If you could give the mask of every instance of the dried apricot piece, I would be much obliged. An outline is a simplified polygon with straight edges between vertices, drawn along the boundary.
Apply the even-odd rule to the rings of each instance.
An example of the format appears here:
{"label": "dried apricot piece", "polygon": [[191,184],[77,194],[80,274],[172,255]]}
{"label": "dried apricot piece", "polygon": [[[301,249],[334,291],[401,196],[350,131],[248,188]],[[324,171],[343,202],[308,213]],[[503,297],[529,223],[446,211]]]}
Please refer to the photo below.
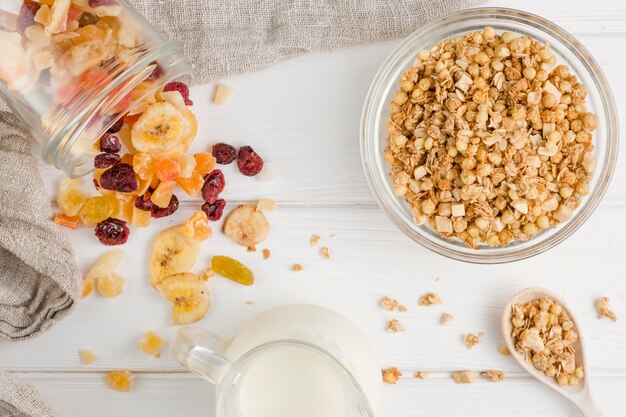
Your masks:
{"label": "dried apricot piece", "polygon": [[198,211],[186,220],[181,227],[181,231],[187,238],[198,241],[202,241],[207,239],[211,237],[212,231],[209,225],[207,216],[204,211]]}
{"label": "dried apricot piece", "polygon": [[87,200],[88,196],[81,188],[83,182],[79,179],[63,178],[59,186],[59,193],[57,199],[57,204],[63,213],[68,216],[76,216],[81,208]]}
{"label": "dried apricot piece", "polygon": [[216,158],[210,153],[195,153],[194,157],[196,161],[196,165],[195,170],[203,177],[209,173],[214,169],[216,162]]}
{"label": "dried apricot piece", "polygon": [[97,287],[98,292],[103,296],[112,298],[121,295],[124,289],[125,284],[125,280],[122,276],[115,272],[112,272],[109,274],[98,278]]}
{"label": "dried apricot piece", "polygon": [[169,206],[176,183],[175,181],[161,181],[151,196],[151,201],[157,206],[161,208],[166,208]]}
{"label": "dried apricot piece", "polygon": [[130,371],[126,370],[119,370],[117,371],[111,371],[107,374],[106,378],[106,382],[109,388],[116,391],[124,392],[128,392],[132,387],[133,375]]}
{"label": "dried apricot piece", "polygon": [[199,174],[195,169],[189,177],[180,177],[176,179],[176,181],[180,187],[184,190],[187,195],[192,196],[196,196],[201,190],[204,184],[204,180],[203,176]]}
{"label": "dried apricot piece", "polygon": [[179,162],[168,159],[162,159],[154,161],[153,165],[155,172],[156,176],[163,182],[167,181],[171,181],[177,178],[180,174],[180,167]]}
{"label": "dried apricot piece", "polygon": [[85,226],[92,226],[107,219],[112,216],[113,212],[115,211],[116,205],[115,199],[107,196],[95,196],[88,199],[79,211],[78,215]]}
{"label": "dried apricot piece", "polygon": [[223,256],[214,256],[211,263],[211,267],[217,274],[243,285],[250,286],[254,284],[254,274],[250,269],[238,261],[229,257]]}
{"label": "dried apricot piece", "polygon": [[77,228],[80,222],[80,218],[77,216],[68,216],[64,214],[60,213],[57,213],[53,218],[53,222],[62,226],[68,227],[73,229]]}
{"label": "dried apricot piece", "polygon": [[165,340],[152,331],[147,331],[140,339],[137,345],[138,348],[149,355],[156,356],[160,353],[159,352],[165,344]]}

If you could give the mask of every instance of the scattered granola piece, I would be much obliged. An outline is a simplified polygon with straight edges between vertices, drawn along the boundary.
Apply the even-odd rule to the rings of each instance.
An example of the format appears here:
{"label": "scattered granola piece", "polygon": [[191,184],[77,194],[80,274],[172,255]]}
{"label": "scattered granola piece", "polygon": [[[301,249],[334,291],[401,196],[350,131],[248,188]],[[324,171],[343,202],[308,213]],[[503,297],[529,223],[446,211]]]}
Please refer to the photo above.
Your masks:
{"label": "scattered granola piece", "polygon": [[415,378],[419,379],[424,380],[429,376],[429,372],[421,371],[419,371],[414,374]]}
{"label": "scattered granola piece", "polygon": [[256,247],[254,246],[249,247],[247,248],[247,252],[253,253],[256,252]]}
{"label": "scattered granola piece", "polygon": [[475,382],[476,378],[475,372],[471,371],[465,370],[463,371],[456,371],[452,373],[452,376],[456,384],[467,384]]}
{"label": "scattered granola piece", "polygon": [[321,238],[319,235],[315,234],[313,234],[310,239],[310,245],[315,247]]}
{"label": "scattered granola piece", "polygon": [[392,320],[388,322],[387,329],[388,332],[394,333],[406,331],[403,325],[397,320],[396,319],[392,319]]}
{"label": "scattered granola piece", "polygon": [[162,348],[165,344],[165,340],[158,335],[152,331],[147,331],[140,339],[137,345],[140,350],[149,355],[157,356]]}
{"label": "scattered granola piece", "polygon": [[256,208],[256,210],[261,211],[273,211],[277,209],[277,203],[275,200],[266,198],[260,198],[258,202]]}
{"label": "scattered granola piece", "polygon": [[499,382],[504,380],[505,375],[503,371],[495,370],[489,370],[480,373],[481,377],[489,379],[490,382]]}
{"label": "scattered granola piece", "polygon": [[437,304],[442,304],[442,299],[435,293],[426,293],[420,297],[418,305],[423,306],[429,306]]}
{"label": "scattered granola piece", "polygon": [[265,247],[262,251],[263,259],[264,259],[266,260],[270,258],[271,254],[270,250],[266,248]]}
{"label": "scattered granola piece", "polygon": [[441,316],[440,321],[440,325],[444,326],[453,319],[453,316],[451,314],[447,313],[443,313]]}
{"label": "scattered granola piece", "polygon": [[382,370],[382,373],[383,381],[388,384],[396,384],[402,375],[402,373],[396,368],[394,367]]}
{"label": "scattered granola piece", "polygon": [[596,308],[598,312],[598,318],[606,317],[613,321],[617,321],[617,317],[616,313],[609,309],[609,297],[603,297],[598,299],[596,303]]}
{"label": "scattered granola piece", "polygon": [[322,247],[321,250],[321,254],[324,259],[330,259],[330,255],[329,250],[327,247]]}
{"label": "scattered granola piece", "polygon": [[295,272],[298,272],[303,270],[303,266],[299,264],[294,264],[291,266],[291,270]]}
{"label": "scattered granola piece", "polygon": [[383,309],[384,309],[388,311],[395,311],[397,310],[399,305],[397,300],[384,296],[380,303]]}
{"label": "scattered granola piece", "polygon": [[79,356],[80,360],[83,364],[88,365],[96,361],[97,357],[92,351],[88,350],[79,350]]}
{"label": "scattered granola piece", "polygon": [[246,300],[245,303],[247,305],[251,305],[255,303],[251,300]]}
{"label": "scattered granola piece", "polygon": [[510,350],[509,349],[506,345],[504,345],[499,348],[499,353],[506,356],[511,354]]}
{"label": "scattered granola piece", "polygon": [[464,339],[467,349],[472,349],[474,346],[478,344],[480,340],[480,336],[472,333],[469,333],[464,336]]}
{"label": "scattered granola piece", "polygon": [[204,270],[200,275],[199,278],[204,281],[208,281],[208,280],[216,275],[216,274],[215,270],[211,267],[210,266]]}
{"label": "scattered granola piece", "polygon": [[403,305],[399,305],[398,307],[398,311],[401,312],[406,312],[408,311],[407,307]]}
{"label": "scattered granola piece", "polygon": [[571,319],[560,303],[550,299],[542,298],[523,304],[516,304],[511,307],[512,336],[516,350],[524,355],[525,360],[547,376],[555,379],[560,386],[577,385],[584,377],[583,364],[576,364],[576,355],[575,344],[578,340],[578,334]]}
{"label": "scattered granola piece", "polygon": [[130,371],[126,370],[121,370],[117,371],[111,371],[106,375],[106,380],[108,387],[114,390],[122,392],[129,392],[132,386],[133,375]]}
{"label": "scattered granola piece", "polygon": [[220,105],[226,104],[230,98],[233,90],[232,86],[224,84],[217,84],[214,97],[214,103]]}

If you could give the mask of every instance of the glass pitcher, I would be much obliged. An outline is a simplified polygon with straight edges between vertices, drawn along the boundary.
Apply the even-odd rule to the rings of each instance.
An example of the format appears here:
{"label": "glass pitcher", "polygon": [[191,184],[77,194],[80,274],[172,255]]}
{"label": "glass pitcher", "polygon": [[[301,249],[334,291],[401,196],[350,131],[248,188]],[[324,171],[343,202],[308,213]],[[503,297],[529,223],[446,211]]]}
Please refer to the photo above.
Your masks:
{"label": "glass pitcher", "polygon": [[216,386],[216,417],[223,417],[342,417],[372,417],[379,400],[381,380],[379,367],[369,343],[353,324],[337,313],[319,306],[305,305],[286,305],[263,313],[243,327],[230,341],[225,342],[217,335],[198,327],[186,327],[180,330],[172,346],[172,353],[179,362]]}

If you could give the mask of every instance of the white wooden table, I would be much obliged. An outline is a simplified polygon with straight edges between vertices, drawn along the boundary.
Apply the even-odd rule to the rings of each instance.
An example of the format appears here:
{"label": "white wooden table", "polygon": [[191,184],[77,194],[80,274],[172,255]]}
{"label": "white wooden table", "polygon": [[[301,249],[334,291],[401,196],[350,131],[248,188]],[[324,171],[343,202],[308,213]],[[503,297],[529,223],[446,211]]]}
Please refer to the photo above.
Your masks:
{"label": "white wooden table", "polygon": [[[192,93],[201,124],[194,151],[204,150],[217,141],[251,145],[262,155],[284,171],[281,180],[262,184],[225,169],[228,184],[225,196],[230,205],[267,196],[279,201],[279,210],[269,214],[273,232],[263,246],[272,249],[272,259],[264,261],[260,253],[248,253],[218,233],[206,245],[196,268],[201,271],[213,254],[231,255],[254,268],[258,282],[249,289],[218,278],[210,281],[215,308],[200,324],[227,336],[260,311],[288,302],[311,302],[331,307],[351,318],[371,340],[383,366],[396,366],[408,375],[395,386],[385,386],[382,417],[451,416],[501,417],[578,416],[571,405],[524,374],[511,358],[497,353],[502,342],[498,324],[502,306],[513,293],[527,286],[545,286],[562,295],[576,310],[588,343],[590,381],[607,417],[626,416],[626,261],[624,239],[626,232],[626,156],[623,151],[610,191],[592,218],[568,241],[545,254],[515,264],[492,266],[468,265],[446,259],[419,247],[397,230],[376,205],[362,174],[358,143],[358,125],[364,96],[379,65],[399,41],[391,41],[328,53],[303,56],[258,73],[225,80],[236,88],[230,104],[220,107],[211,104],[213,85],[195,88]],[[35,385],[63,417],[153,416],[213,416],[213,391],[209,384],[182,370],[167,353],[157,360],[135,349],[136,339],[149,328],[171,338],[177,329],[169,323],[169,307],[148,284],[146,265],[150,241],[162,227],[179,223],[199,207],[201,202],[185,200],[176,215],[156,222],[149,230],[134,229],[124,249],[127,254],[122,269],[129,282],[125,294],[114,300],[93,295],[80,304],[73,314],[48,333],[32,341],[15,344],[0,341],[0,365]],[[488,4],[523,8],[553,20],[577,36],[599,62],[611,84],[619,106],[622,122],[626,121],[626,4],[621,0],[586,1],[580,0],[527,1],[497,0]],[[87,228],[70,234],[83,271],[105,250]],[[471,385],[455,385],[448,372],[461,369],[500,369],[506,372],[506,381],[497,384],[480,381]],[[382,294],[398,298],[410,310],[399,317],[408,331],[393,335],[383,330],[390,315],[377,306]],[[124,394],[107,390],[103,380],[107,369],[130,368],[138,375],[132,392]],[[601,295],[609,295],[621,322],[598,321],[593,303]],[[443,296],[444,305],[426,309],[417,307],[418,296],[432,290]],[[324,260],[308,241],[313,232],[322,236],[322,244],[330,248],[331,260]],[[51,195],[55,194],[60,176],[52,168],[41,165]],[[91,367],[80,364],[77,350],[89,348],[101,357]],[[462,333],[485,332],[479,345],[468,351],[462,341]],[[444,328],[437,324],[443,311],[453,314],[455,319]],[[410,376],[415,370],[431,371],[431,377],[423,382]],[[302,273],[291,272],[290,265],[297,262],[304,266]]]}

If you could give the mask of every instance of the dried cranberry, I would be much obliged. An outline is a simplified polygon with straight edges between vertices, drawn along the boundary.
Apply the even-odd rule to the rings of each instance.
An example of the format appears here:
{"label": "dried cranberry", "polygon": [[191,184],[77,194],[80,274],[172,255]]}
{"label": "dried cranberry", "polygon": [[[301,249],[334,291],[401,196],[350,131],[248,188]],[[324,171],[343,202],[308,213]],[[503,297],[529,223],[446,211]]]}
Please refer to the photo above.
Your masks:
{"label": "dried cranberry", "polygon": [[162,66],[155,62],[152,62],[151,65],[155,65],[155,67],[151,74],[145,80],[152,81],[156,80],[162,77],[164,73],[164,70]]}
{"label": "dried cranberry", "polygon": [[151,196],[152,192],[151,191],[147,191],[144,195],[140,196],[137,197],[135,201],[134,206],[141,210],[147,211],[151,211],[156,207],[152,201],[151,200]]}
{"label": "dried cranberry", "polygon": [[184,100],[186,105],[190,106],[193,105],[193,101],[189,97],[190,93],[189,88],[185,83],[179,82],[170,82],[164,86],[164,92],[171,91],[178,91],[182,96]]}
{"label": "dried cranberry", "polygon": [[106,168],[110,167],[116,164],[120,163],[121,158],[119,154],[111,153],[102,153],[95,156],[94,161],[94,167],[99,169]]}
{"label": "dried cranberry", "polygon": [[124,123],[124,119],[125,118],[121,117],[106,131],[109,133],[115,133],[119,132],[122,128]]}
{"label": "dried cranberry", "polygon": [[110,218],[97,224],[95,228],[95,234],[102,244],[109,246],[124,244],[128,239],[130,232],[129,228],[126,226],[126,222],[111,218]]}
{"label": "dried cranberry", "polygon": [[249,146],[244,146],[239,149],[237,165],[239,170],[243,175],[250,176],[254,176],[260,173],[263,167],[263,159]]}
{"label": "dried cranberry", "polygon": [[158,218],[164,217],[168,216],[172,214],[177,210],[179,206],[179,202],[178,198],[174,195],[172,195],[168,207],[164,208],[158,207],[157,205],[153,205],[151,212],[151,217]]}
{"label": "dried cranberry", "polygon": [[122,147],[121,142],[117,135],[107,132],[102,137],[100,140],[100,148],[101,152],[112,153],[119,153]]}
{"label": "dried cranberry", "polygon": [[130,165],[122,163],[113,166],[103,173],[100,178],[100,184],[103,189],[112,190],[123,192],[132,192],[138,190],[138,185],[135,173]]}
{"label": "dried cranberry", "polygon": [[231,145],[224,143],[219,143],[212,146],[212,154],[216,159],[216,163],[226,165],[232,163],[237,157],[237,152],[236,148]]}
{"label": "dried cranberry", "polygon": [[222,217],[223,213],[226,203],[226,201],[222,199],[218,199],[213,203],[209,203],[207,202],[203,204],[201,208],[206,214],[209,220],[214,221],[218,221]]}
{"label": "dried cranberry", "polygon": [[216,201],[218,196],[223,190],[225,186],[225,179],[223,174],[221,170],[215,170],[205,176],[204,179],[205,182],[202,188],[202,196],[205,201],[212,204]]}
{"label": "dried cranberry", "polygon": [[19,15],[17,19],[17,26],[18,30],[22,31],[26,28],[34,24],[35,24],[35,16],[41,6],[39,2],[29,0],[25,0],[21,7]]}

